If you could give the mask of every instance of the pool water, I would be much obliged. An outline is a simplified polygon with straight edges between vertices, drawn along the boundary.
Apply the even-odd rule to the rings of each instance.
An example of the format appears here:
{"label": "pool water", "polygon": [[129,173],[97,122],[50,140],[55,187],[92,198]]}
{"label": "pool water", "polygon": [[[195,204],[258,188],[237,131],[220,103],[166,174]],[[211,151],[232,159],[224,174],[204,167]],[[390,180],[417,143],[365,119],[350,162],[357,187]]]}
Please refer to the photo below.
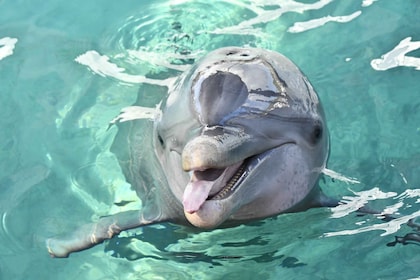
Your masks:
{"label": "pool water", "polygon": [[[408,225],[409,219],[420,220],[420,180],[420,7],[417,0],[380,0],[222,1],[105,1],[0,0],[0,216],[0,279],[355,279],[420,279],[420,241],[407,240],[409,244],[393,243],[398,238],[417,231]],[[348,203],[333,209],[312,209],[302,213],[287,214],[234,228],[200,231],[170,224],[163,224],[131,230],[110,241],[64,259],[52,259],[43,245],[46,239],[108,214],[142,206],[126,182],[115,157],[109,150],[118,128],[108,126],[122,108],[135,104],[154,109],[166,94],[163,87],[149,85],[152,79],[159,82],[177,76],[208,51],[229,45],[267,48],[283,53],[299,66],[317,90],[326,113],[331,140],[331,149],[328,168],[346,177],[323,176],[320,184],[325,193]],[[372,215],[359,215],[353,210],[363,204],[399,216],[396,220],[385,222]]]}

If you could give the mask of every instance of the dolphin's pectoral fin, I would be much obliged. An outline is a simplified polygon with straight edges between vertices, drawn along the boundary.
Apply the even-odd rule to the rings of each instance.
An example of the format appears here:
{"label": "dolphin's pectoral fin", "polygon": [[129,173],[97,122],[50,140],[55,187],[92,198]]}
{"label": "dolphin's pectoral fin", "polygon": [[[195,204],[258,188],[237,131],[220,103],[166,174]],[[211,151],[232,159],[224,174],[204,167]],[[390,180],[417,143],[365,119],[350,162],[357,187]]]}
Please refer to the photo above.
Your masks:
{"label": "dolphin's pectoral fin", "polygon": [[118,234],[122,231],[153,223],[160,222],[155,220],[151,221],[144,219],[142,211],[133,210],[133,211],[122,212],[114,215],[103,217],[97,222],[95,223],[86,224],[73,232],[69,234],[62,236],[51,238],[46,241],[46,244],[48,251],[52,257],[59,257],[63,258],[68,256],[70,253],[84,250],[92,247]]}
{"label": "dolphin's pectoral fin", "polygon": [[287,211],[288,212],[299,212],[307,210],[313,208],[328,207],[330,208],[335,207],[339,205],[339,200],[326,196],[318,185],[311,190],[311,192],[302,201]]}
{"label": "dolphin's pectoral fin", "polygon": [[335,207],[339,205],[339,200],[329,197],[323,193],[320,187],[315,187],[313,191],[315,194],[313,198],[312,197],[311,207],[315,208],[318,207],[328,207],[330,208]]}

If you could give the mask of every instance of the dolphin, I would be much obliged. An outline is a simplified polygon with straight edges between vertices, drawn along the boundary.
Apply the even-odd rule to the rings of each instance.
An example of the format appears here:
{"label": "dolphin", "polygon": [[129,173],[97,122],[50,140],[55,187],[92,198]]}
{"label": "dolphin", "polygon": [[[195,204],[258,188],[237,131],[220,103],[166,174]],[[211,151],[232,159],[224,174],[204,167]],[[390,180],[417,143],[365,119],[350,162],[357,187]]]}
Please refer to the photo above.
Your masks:
{"label": "dolphin", "polygon": [[128,121],[117,121],[118,129],[111,150],[117,157],[126,178],[142,201],[142,208],[105,217],[65,235],[48,239],[46,243],[50,255],[54,257],[66,257],[71,253],[89,248],[125,230],[155,223],[168,222],[206,229],[232,226],[288,212],[302,211],[314,207],[337,205],[337,201],[329,199],[323,194],[318,185],[319,178],[326,165],[329,152],[329,136],[324,113],[319,97],[306,77],[292,61],[277,52],[255,48],[226,47],[210,52],[174,81],[167,89],[167,96],[162,102],[152,121],[146,120],[133,110]]}

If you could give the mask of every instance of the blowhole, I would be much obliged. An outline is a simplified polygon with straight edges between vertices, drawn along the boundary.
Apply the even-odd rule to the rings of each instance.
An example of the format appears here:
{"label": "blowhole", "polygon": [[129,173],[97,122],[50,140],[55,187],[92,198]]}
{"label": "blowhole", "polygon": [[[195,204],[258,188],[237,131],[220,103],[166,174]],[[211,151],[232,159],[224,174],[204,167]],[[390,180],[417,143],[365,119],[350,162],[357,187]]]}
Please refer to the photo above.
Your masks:
{"label": "blowhole", "polygon": [[237,51],[229,51],[226,55],[228,56],[233,55],[237,53]]}

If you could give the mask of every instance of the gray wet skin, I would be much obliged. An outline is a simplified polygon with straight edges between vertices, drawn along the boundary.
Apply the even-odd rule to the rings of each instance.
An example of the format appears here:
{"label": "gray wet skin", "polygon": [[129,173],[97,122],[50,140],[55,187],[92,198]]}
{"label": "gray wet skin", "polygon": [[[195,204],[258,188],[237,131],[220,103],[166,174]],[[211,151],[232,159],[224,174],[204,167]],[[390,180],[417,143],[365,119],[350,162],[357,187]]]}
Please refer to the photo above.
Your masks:
{"label": "gray wet skin", "polygon": [[139,120],[119,124],[119,131],[112,148],[119,160],[127,180],[136,190],[144,205],[142,210],[125,212],[102,218],[96,223],[89,224],[67,235],[47,240],[47,246],[51,256],[66,257],[70,253],[88,248],[124,230],[153,223],[172,222],[208,229],[229,226],[286,212],[301,211],[311,207],[324,206],[326,201],[317,185],[320,174],[326,164],[329,146],[324,114],[318,96],[307,79],[293,63],[285,57],[275,52],[260,49],[228,47],[211,52],[180,77],[169,90],[168,98],[162,102],[162,115],[152,124]]}

